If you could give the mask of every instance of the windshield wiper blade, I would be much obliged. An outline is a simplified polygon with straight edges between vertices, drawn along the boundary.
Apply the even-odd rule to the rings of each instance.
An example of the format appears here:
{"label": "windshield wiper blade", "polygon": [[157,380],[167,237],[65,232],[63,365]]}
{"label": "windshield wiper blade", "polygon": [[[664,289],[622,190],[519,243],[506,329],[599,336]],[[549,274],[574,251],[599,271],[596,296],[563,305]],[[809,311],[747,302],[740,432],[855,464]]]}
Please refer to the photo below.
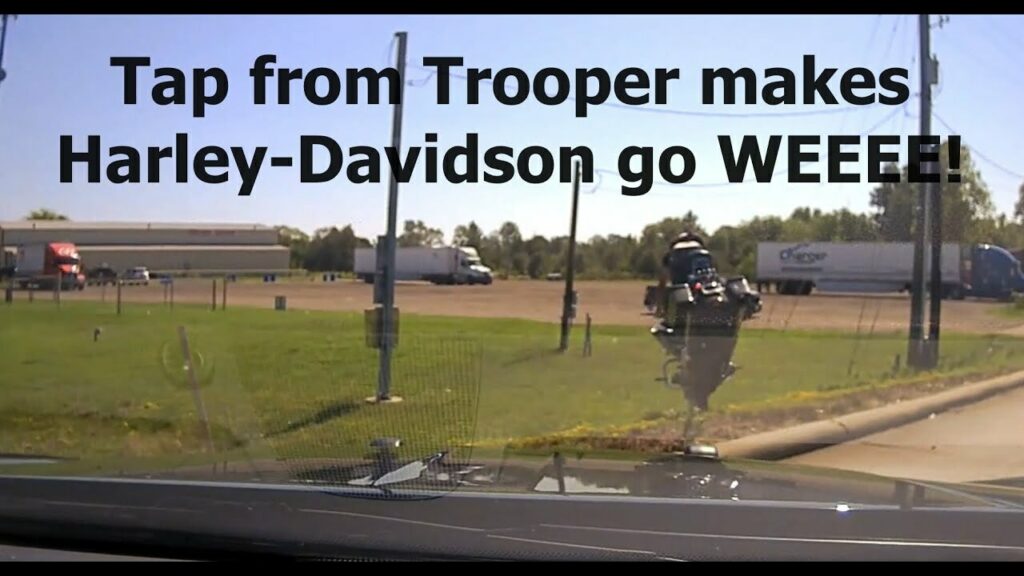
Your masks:
{"label": "windshield wiper blade", "polygon": [[418,479],[432,466],[442,463],[448,452],[444,451],[436,452],[426,457],[400,465],[396,460],[394,451],[402,445],[401,439],[393,438],[378,438],[371,442],[371,446],[377,450],[373,472],[368,475],[348,481],[347,485],[376,488],[386,494],[391,494],[390,486],[410,482]]}

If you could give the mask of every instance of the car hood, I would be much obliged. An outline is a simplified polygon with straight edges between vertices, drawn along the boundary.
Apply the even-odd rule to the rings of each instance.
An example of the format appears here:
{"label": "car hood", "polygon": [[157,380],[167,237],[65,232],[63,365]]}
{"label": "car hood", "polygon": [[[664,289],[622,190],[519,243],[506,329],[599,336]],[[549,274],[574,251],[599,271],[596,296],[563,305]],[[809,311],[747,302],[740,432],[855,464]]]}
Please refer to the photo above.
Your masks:
{"label": "car hood", "polygon": [[779,464],[678,455],[632,458],[622,454],[582,454],[568,450],[545,454],[508,452],[495,460],[439,452],[420,458],[389,462],[336,459],[248,461],[233,468],[206,465],[155,474],[109,478],[0,476],[0,535],[108,539],[121,546],[135,538],[143,543],[272,549],[287,553],[374,551],[446,557],[581,559],[1023,559],[1021,492],[1015,487],[935,484]]}
{"label": "car hood", "polygon": [[[822,504],[838,506],[874,506],[906,508],[978,508],[1024,509],[1024,482],[955,484],[895,478],[853,472],[755,460],[730,460],[682,454],[649,455],[629,453],[592,454],[570,451],[527,452],[508,451],[500,458],[477,458],[440,452],[421,459],[409,458],[382,465],[379,461],[338,459],[275,461],[264,467],[250,461],[240,477],[250,477],[255,467],[262,481],[329,487],[337,495],[409,498],[436,498],[450,494],[491,493],[530,495],[559,495],[584,498],[706,500]],[[205,478],[206,466],[195,469],[153,474],[151,478]],[[375,487],[372,479],[387,474],[388,480]]]}

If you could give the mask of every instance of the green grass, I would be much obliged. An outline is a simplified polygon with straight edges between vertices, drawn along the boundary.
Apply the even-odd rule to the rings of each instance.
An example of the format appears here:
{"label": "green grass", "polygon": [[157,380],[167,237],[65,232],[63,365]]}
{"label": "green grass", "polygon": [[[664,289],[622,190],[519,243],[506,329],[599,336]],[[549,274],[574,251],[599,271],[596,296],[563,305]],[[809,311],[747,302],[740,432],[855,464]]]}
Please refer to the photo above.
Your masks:
{"label": "green grass", "polygon": [[1024,298],[1016,297],[1013,302],[1002,306],[993,307],[992,312],[994,314],[1005,317],[1018,319],[1024,316]]}
{"label": "green grass", "polygon": [[[201,307],[130,306],[118,317],[109,304],[65,302],[59,310],[49,301],[0,306],[0,452],[50,454],[102,460],[159,458],[166,464],[190,462],[205,450],[206,437],[186,375],[178,327],[185,326],[217,451],[257,458],[362,455],[370,438],[387,435],[403,437],[410,452],[420,453],[451,445],[503,446],[508,440],[568,430],[623,426],[666,416],[683,408],[681,394],[656,383],[662,357],[658,346],[642,327],[595,326],[592,357],[584,359],[579,353],[582,329],[574,329],[571,353],[556,354],[557,327],[532,321],[403,316],[394,367],[394,391],[405,401],[381,407],[363,402],[376,391],[378,353],[365,345],[361,314],[243,309],[213,312]],[[712,397],[712,409],[751,409],[764,404],[799,401],[806,396],[921,378],[893,368],[894,358],[906,350],[902,333],[864,337],[828,332],[745,330],[735,355],[741,371]],[[963,374],[1024,368],[1024,341],[1009,338],[946,334],[938,374]],[[92,341],[95,328],[102,329],[98,341]]]}

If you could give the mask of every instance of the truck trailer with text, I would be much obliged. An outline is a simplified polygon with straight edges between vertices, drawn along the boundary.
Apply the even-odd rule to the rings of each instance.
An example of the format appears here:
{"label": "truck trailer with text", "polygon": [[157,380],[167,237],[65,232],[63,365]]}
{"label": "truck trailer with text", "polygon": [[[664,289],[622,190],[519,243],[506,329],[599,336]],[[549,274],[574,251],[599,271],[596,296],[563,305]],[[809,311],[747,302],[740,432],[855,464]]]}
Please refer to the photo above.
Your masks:
{"label": "truck trailer with text", "polygon": [[[757,245],[757,282],[762,285],[773,285],[778,293],[791,295],[808,294],[812,291],[873,293],[909,291],[913,277],[914,244],[907,242],[762,242]],[[1006,300],[1012,298],[1013,293],[1024,291],[1024,274],[1017,258],[1004,248],[989,244],[970,245],[946,242],[942,247],[941,260],[942,295],[946,298],[960,299],[968,296]],[[931,248],[925,250],[925,281],[930,282]]]}

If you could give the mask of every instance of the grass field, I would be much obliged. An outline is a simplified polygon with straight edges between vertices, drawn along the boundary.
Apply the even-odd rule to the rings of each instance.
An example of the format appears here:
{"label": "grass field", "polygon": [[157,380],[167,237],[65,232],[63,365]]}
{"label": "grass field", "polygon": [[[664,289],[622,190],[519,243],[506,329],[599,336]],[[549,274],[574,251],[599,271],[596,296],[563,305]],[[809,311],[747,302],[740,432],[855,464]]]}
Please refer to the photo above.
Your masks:
{"label": "grass field", "polygon": [[[678,413],[683,407],[681,394],[653,381],[660,371],[661,351],[645,330],[635,327],[595,326],[592,358],[579,355],[582,329],[575,328],[571,353],[556,354],[557,326],[522,320],[402,316],[399,348],[394,363],[394,392],[404,400],[381,407],[363,402],[376,391],[377,353],[365,345],[361,314],[237,309],[213,312],[201,307],[132,306],[120,317],[109,304],[66,302],[58,310],[50,301],[0,306],[0,452],[49,454],[85,458],[140,458],[194,455],[205,452],[207,439],[186,374],[178,326],[185,328],[216,450],[255,458],[334,457],[363,454],[370,439],[380,436],[401,436],[410,452],[425,453],[443,446],[470,444],[500,446],[512,439],[569,430],[619,427]],[[876,334],[869,338],[833,332],[745,330],[736,352],[739,374],[712,397],[712,410],[749,410],[867,386],[914,380],[922,376],[893,370],[894,358],[906,350],[903,334]],[[1006,337],[945,334],[940,375],[995,372],[1024,366],[1024,341]]]}

